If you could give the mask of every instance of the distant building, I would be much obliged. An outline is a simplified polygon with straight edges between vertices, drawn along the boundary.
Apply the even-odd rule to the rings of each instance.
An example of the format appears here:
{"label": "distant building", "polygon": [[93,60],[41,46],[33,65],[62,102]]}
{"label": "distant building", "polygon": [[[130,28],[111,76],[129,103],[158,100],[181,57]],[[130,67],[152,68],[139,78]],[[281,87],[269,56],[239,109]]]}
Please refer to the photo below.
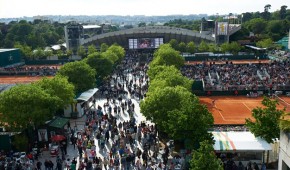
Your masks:
{"label": "distant building", "polygon": [[75,23],[68,24],[70,25],[65,26],[65,37],[67,50],[72,50],[73,54],[77,54],[77,51],[79,47],[81,44],[81,42],[84,38],[83,26],[79,24]]}
{"label": "distant building", "polygon": [[21,62],[21,58],[20,51],[21,50],[17,49],[13,48],[15,49],[0,49],[0,67],[4,67],[6,66],[13,65],[17,64]]}

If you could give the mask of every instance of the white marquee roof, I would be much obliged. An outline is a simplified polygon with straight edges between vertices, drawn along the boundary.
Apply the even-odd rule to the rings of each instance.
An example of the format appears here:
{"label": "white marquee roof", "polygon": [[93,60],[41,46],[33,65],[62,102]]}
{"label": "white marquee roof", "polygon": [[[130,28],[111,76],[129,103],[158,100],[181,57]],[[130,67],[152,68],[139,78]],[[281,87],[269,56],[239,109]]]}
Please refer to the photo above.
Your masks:
{"label": "white marquee roof", "polygon": [[272,150],[271,145],[264,140],[258,137],[256,137],[250,132],[212,132],[215,141],[214,148],[215,150],[220,151],[259,151]]}

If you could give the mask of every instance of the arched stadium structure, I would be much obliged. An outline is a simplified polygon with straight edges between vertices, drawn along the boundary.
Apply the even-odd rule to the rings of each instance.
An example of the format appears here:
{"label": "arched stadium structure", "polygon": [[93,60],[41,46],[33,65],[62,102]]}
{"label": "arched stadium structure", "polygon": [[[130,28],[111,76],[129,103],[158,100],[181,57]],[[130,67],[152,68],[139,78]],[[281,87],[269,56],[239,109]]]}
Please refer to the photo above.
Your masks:
{"label": "arched stadium structure", "polygon": [[211,35],[203,34],[196,32],[190,30],[172,27],[162,26],[148,26],[144,27],[141,27],[124,30],[112,32],[96,35],[92,37],[85,39],[81,41],[81,45],[88,46],[86,45],[92,44],[96,44],[94,45],[99,46],[103,43],[105,43],[109,45],[116,43],[124,47],[124,48],[128,48],[129,46],[128,40],[134,38],[163,38],[163,42],[166,43],[170,41],[171,39],[175,39],[179,42],[183,42],[187,43],[191,41],[196,42],[194,43],[199,43],[203,40],[207,42],[215,42],[215,38]]}

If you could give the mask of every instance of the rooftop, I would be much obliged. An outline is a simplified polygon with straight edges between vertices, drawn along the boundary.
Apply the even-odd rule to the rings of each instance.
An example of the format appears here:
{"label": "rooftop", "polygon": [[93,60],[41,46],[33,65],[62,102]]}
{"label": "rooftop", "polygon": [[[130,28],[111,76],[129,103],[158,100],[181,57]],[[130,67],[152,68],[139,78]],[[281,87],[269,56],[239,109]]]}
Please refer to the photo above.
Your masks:
{"label": "rooftop", "polygon": [[4,52],[16,50],[18,48],[13,48],[9,49],[0,49],[0,52]]}

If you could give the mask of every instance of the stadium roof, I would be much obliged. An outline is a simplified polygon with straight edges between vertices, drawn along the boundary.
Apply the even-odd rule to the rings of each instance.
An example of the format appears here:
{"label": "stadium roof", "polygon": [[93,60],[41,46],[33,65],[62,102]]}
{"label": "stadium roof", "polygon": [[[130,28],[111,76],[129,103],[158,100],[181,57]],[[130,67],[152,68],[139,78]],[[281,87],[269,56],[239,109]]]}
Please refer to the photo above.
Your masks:
{"label": "stadium roof", "polygon": [[88,29],[101,28],[101,26],[97,25],[83,25],[83,29]]}

